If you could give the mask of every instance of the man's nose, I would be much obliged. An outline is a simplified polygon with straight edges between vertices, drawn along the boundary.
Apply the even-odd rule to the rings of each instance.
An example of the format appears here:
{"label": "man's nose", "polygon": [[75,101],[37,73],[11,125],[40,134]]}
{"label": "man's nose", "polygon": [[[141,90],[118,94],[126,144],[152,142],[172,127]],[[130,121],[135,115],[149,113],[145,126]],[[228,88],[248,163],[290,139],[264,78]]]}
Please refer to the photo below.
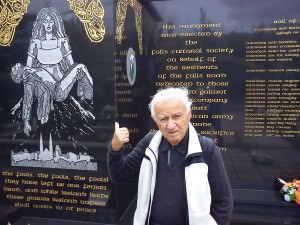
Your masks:
{"label": "man's nose", "polygon": [[176,125],[175,121],[171,119],[169,119],[167,125],[167,129],[173,129]]}

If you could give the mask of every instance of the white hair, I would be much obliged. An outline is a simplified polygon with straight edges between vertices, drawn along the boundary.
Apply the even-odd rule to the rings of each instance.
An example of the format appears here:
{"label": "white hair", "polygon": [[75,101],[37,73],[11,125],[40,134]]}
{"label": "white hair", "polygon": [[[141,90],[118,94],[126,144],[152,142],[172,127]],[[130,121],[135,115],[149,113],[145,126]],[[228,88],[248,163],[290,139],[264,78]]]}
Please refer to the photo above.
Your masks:
{"label": "white hair", "polygon": [[168,87],[170,88],[163,89],[158,91],[152,98],[151,102],[149,104],[149,108],[151,113],[151,117],[155,120],[154,121],[156,120],[155,113],[155,109],[154,111],[155,106],[159,103],[163,103],[167,101],[172,99],[173,100],[175,99],[180,101],[186,106],[187,114],[191,109],[192,101],[189,99],[188,94],[188,90],[185,88],[178,88]]}

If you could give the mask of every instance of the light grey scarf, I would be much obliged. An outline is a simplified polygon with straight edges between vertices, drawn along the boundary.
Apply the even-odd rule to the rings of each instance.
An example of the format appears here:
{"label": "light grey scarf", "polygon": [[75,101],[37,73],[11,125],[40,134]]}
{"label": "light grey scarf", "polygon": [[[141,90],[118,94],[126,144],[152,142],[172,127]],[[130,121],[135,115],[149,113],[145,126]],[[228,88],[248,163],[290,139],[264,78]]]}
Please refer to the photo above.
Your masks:
{"label": "light grey scarf", "polygon": [[[185,172],[186,190],[189,220],[189,225],[218,225],[210,214],[210,209],[211,199],[210,188],[207,176],[208,170],[208,165],[204,163],[194,163],[185,167]],[[137,206],[134,217],[134,225],[143,225],[148,224],[147,217],[151,212],[151,208],[155,185],[159,145],[161,144],[162,134],[159,130],[153,137],[145,152],[145,156],[142,162],[139,176],[138,189]],[[197,133],[194,127],[189,123],[189,132],[188,153],[186,157],[190,156],[193,154],[202,152]]]}

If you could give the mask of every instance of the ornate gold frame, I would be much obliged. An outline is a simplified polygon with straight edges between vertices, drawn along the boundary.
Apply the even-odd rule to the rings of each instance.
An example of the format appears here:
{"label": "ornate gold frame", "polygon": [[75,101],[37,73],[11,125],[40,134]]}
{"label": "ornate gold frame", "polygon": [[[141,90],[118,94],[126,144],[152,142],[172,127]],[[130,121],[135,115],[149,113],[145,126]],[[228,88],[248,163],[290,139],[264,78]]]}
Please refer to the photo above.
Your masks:
{"label": "ornate gold frame", "polygon": [[15,33],[16,27],[20,22],[23,17],[24,14],[27,13],[27,9],[30,2],[30,0],[0,0],[1,1],[0,8],[0,46],[10,46],[13,39]]}
{"label": "ornate gold frame", "polygon": [[128,5],[132,7],[134,9],[135,17],[136,27],[138,38],[139,51],[141,55],[143,51],[142,36],[142,7],[139,2],[136,1],[138,0],[118,0],[116,8],[116,40],[118,44],[122,43],[124,28],[124,24],[125,22],[127,9]]}
{"label": "ornate gold frame", "polygon": [[88,4],[88,0],[68,0],[70,7],[74,12],[75,14],[80,20],[84,25],[85,31],[91,42],[101,42],[104,38],[105,32],[105,28],[103,19],[104,15],[104,11],[105,11],[100,1],[101,0],[93,0]]}

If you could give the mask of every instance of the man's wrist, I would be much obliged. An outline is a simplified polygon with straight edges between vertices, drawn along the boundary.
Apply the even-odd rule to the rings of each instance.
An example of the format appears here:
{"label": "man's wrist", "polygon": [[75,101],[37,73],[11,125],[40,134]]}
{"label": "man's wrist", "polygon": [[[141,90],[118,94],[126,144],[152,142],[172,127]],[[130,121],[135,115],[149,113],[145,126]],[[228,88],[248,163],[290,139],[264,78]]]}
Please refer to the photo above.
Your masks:
{"label": "man's wrist", "polygon": [[112,151],[120,151],[122,149],[122,145],[121,145],[113,139],[111,143],[111,147]]}
{"label": "man's wrist", "polygon": [[118,150],[114,150],[111,143],[109,145],[109,152],[114,155],[118,155],[121,153],[121,149],[123,148],[121,148]]}

